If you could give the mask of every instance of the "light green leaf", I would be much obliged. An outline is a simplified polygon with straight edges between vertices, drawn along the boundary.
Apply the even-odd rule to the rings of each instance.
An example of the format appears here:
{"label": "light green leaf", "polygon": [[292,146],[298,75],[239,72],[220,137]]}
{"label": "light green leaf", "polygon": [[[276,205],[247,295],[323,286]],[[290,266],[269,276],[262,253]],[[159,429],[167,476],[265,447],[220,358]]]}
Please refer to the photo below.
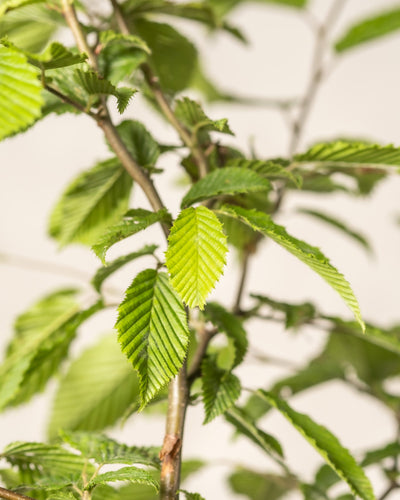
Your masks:
{"label": "light green leaf", "polygon": [[151,486],[158,492],[159,486],[158,482],[154,480],[151,474],[145,470],[134,467],[124,467],[120,469],[115,471],[111,471],[96,475],[88,484],[85,489],[89,490],[93,489],[96,485],[102,484],[106,484],[110,482],[123,481],[128,481],[135,484],[143,484]]}
{"label": "light green leaf", "polygon": [[349,28],[346,32],[335,44],[335,50],[339,53],[341,53],[365,43],[378,38],[384,37],[400,29],[400,11],[399,7],[394,9],[385,11],[358,22]]}
{"label": "light green leaf", "polygon": [[100,293],[103,282],[112,274],[128,263],[142,256],[149,255],[153,255],[155,250],[158,248],[157,245],[147,245],[138,251],[120,257],[111,262],[105,267],[100,268],[96,273],[91,282],[96,290]]}
{"label": "light green leaf", "polygon": [[107,230],[92,247],[93,251],[100,259],[105,266],[106,264],[105,259],[108,249],[116,243],[143,230],[157,222],[168,221],[170,220],[170,216],[167,210],[163,209],[157,212],[153,212],[142,209],[130,209],[125,215],[122,221],[108,228]]}
{"label": "light green leaf", "polygon": [[27,61],[26,57],[22,54],[10,48],[0,45],[0,140],[15,133],[25,129],[35,121],[41,114],[41,108],[43,101],[41,94],[41,85],[37,77],[37,72]]}
{"label": "light green leaf", "polygon": [[250,170],[236,167],[226,167],[215,170],[208,174],[193,185],[182,200],[181,207],[186,207],[200,201],[221,195],[231,195],[241,193],[264,191],[271,189],[271,185],[269,181],[260,176],[256,173]]}
{"label": "light green leaf", "polygon": [[356,462],[347,449],[343,447],[335,436],[324,427],[316,423],[308,416],[297,412],[290,407],[286,402],[274,395],[259,389],[258,394],[270,404],[280,411],[285,418],[300,432],[321,455],[324,459],[335,471],[350,487],[353,493],[364,500],[375,500],[375,496],[369,480],[362,469]]}
{"label": "light green leaf", "polygon": [[3,0],[0,4],[0,17],[12,10],[31,4],[44,2],[46,0]]}
{"label": "light green leaf", "polygon": [[118,125],[117,128],[118,132],[127,148],[137,163],[143,167],[152,167],[155,165],[160,154],[159,146],[153,137],[143,124],[137,121],[131,120],[125,120]]}
{"label": "light green leaf", "polygon": [[306,163],[309,164],[315,164],[320,167],[331,167],[340,168],[357,167],[367,169],[384,169],[390,166],[400,166],[400,148],[396,148],[391,145],[383,146],[358,142],[335,141],[330,143],[324,143],[316,144],[306,152],[295,156],[293,165]]}
{"label": "light green leaf", "polygon": [[222,226],[215,215],[207,207],[201,206],[196,208],[188,208],[182,211],[172,226],[168,239],[169,243],[166,255],[166,264],[171,277],[172,285],[184,302],[191,308],[198,306],[203,309],[207,297],[222,274],[226,259],[227,248],[226,237],[222,230]]}
{"label": "light green leaf", "polygon": [[301,179],[285,168],[290,164],[288,162],[277,160],[261,160],[253,159],[249,160],[244,158],[234,158],[227,161],[226,166],[247,169],[256,173],[260,176],[273,180],[274,179],[280,179],[284,178],[289,179],[299,188],[301,185]]}
{"label": "light green leaf", "polygon": [[244,329],[242,323],[238,317],[228,311],[218,303],[211,302],[206,305],[205,313],[206,317],[217,327],[220,332],[224,332],[230,340],[232,339],[235,351],[235,355],[231,369],[232,369],[239,365],[243,360],[247,351],[248,344],[246,331]]}
{"label": "light green leaf", "polygon": [[117,42],[126,42],[131,47],[140,49],[148,54],[152,53],[144,40],[139,37],[135,35],[118,33],[112,30],[107,30],[100,33],[100,42],[102,45],[102,50],[111,45]]}
{"label": "light green leaf", "polygon": [[109,81],[103,78],[100,78],[96,72],[90,70],[88,71],[84,71],[80,69],[76,69],[74,73],[75,79],[78,84],[90,95],[114,95],[117,99],[117,105],[119,113],[123,113],[128,105],[131,98],[135,93],[135,89],[124,87],[117,88]]}
{"label": "light green leaf", "polygon": [[231,489],[236,493],[242,495],[251,500],[278,500],[282,498],[290,491],[296,488],[297,484],[295,479],[291,477],[287,477],[269,473],[261,473],[248,469],[240,468],[231,474],[228,479]]}
{"label": "light green leaf", "polygon": [[59,241],[62,247],[73,242],[77,242],[92,245],[104,232],[107,227],[119,220],[128,208],[129,198],[132,186],[132,179],[116,158],[99,163],[90,169],[78,175],[65,191],[51,214],[49,229],[49,234]]}
{"label": "light green leaf", "polygon": [[124,414],[127,409],[136,401],[138,406],[139,392],[137,376],[130,363],[126,361],[118,343],[115,334],[102,338],[99,342],[82,353],[80,357],[72,363],[67,372],[62,378],[54,400],[48,426],[48,434],[51,439],[57,437],[59,430],[101,430],[115,424]]}
{"label": "light green leaf", "polygon": [[232,407],[224,415],[225,419],[235,427],[237,431],[247,437],[276,461],[280,464],[283,456],[282,448],[279,442],[271,435],[266,433],[257,427],[256,425],[243,410],[237,407]]}
{"label": "light green leaf", "polygon": [[283,226],[276,225],[267,214],[253,210],[248,210],[235,206],[224,206],[218,212],[238,219],[247,224],[255,230],[269,237],[287,250],[321,276],[335,290],[336,290],[353,312],[363,331],[365,331],[365,326],[361,316],[358,303],[350,286],[344,277],[336,268],[331,265],[329,261],[318,248],[312,246],[288,234]]}
{"label": "light green leaf", "polygon": [[365,237],[360,233],[350,228],[342,221],[337,219],[337,218],[320,211],[314,210],[312,209],[300,208],[296,210],[302,214],[308,215],[314,218],[322,221],[326,223],[339,230],[363,246],[367,251],[371,252],[371,247],[369,243]]}
{"label": "light green leaf", "polygon": [[122,350],[138,372],[140,381],[141,409],[147,404],[167,382],[177,374],[183,363],[188,345],[189,333],[185,311],[183,306],[170,284],[167,274],[148,269],[138,275],[127,290],[125,299],[118,308],[119,314],[116,326],[119,333],[118,339],[121,345]]}
{"label": "light green leaf", "polygon": [[211,422],[214,418],[224,413],[233,405],[240,395],[241,391],[241,385],[239,379],[229,371],[219,369],[213,361],[206,358],[203,362],[201,367],[202,373],[201,382],[202,380],[202,387],[205,416],[204,424]]}
{"label": "light green leaf", "polygon": [[188,128],[195,133],[202,129],[209,132],[213,131],[234,135],[229,126],[226,119],[214,120],[210,119],[205,113],[199,103],[186,97],[184,97],[176,101],[175,109],[174,112],[179,121],[183,123]]}

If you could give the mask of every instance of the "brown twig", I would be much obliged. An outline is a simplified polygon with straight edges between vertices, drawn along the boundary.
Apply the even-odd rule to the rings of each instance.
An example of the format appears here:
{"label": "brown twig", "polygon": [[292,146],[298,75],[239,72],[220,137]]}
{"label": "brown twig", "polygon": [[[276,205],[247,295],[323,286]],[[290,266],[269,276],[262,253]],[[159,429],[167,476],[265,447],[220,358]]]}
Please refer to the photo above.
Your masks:
{"label": "brown twig", "polygon": [[14,492],[10,490],[0,487],[0,498],[8,500],[34,500],[33,498],[19,493]]}

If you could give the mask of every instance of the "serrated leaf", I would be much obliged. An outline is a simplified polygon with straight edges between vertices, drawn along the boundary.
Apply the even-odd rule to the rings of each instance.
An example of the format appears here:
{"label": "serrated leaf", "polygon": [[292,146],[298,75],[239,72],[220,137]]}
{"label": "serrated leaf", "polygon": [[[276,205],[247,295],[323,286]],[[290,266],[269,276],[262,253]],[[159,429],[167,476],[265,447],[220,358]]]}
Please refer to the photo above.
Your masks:
{"label": "serrated leaf", "polygon": [[296,211],[302,214],[307,215],[324,222],[337,229],[353,239],[364,247],[367,251],[371,252],[371,247],[368,241],[362,234],[355,230],[348,227],[347,224],[333,216],[317,210],[302,208],[300,208]]}
{"label": "serrated leaf", "polygon": [[286,178],[291,180],[297,187],[301,187],[301,178],[299,178],[286,168],[289,165],[284,162],[279,163],[278,160],[261,160],[253,159],[249,160],[244,158],[234,158],[227,161],[226,166],[234,167],[238,167],[243,169],[247,169],[256,173],[259,175],[268,179],[275,179]]}
{"label": "serrated leaf", "polygon": [[227,248],[226,237],[222,230],[222,226],[215,215],[207,207],[201,206],[196,208],[187,208],[181,212],[172,227],[168,239],[169,244],[166,254],[166,264],[171,277],[172,285],[184,302],[191,308],[198,306],[203,309],[207,297],[222,274],[226,259]]}
{"label": "serrated leaf", "polygon": [[168,221],[170,220],[170,216],[167,210],[163,209],[157,212],[153,212],[142,209],[130,209],[125,215],[122,221],[108,228],[107,230],[92,247],[93,251],[97,255],[104,265],[106,265],[105,258],[109,248],[118,242],[143,230],[157,222]]}
{"label": "serrated leaf", "polygon": [[228,338],[232,339],[235,351],[235,355],[231,369],[232,369],[239,365],[243,360],[247,351],[248,344],[246,331],[245,331],[241,322],[238,317],[228,311],[218,303],[211,302],[206,305],[205,313],[206,317],[217,327],[220,332],[224,332]]}
{"label": "serrated leaf", "polygon": [[37,71],[27,61],[26,57],[22,54],[10,48],[0,45],[0,140],[17,132],[26,128],[33,123],[36,119],[40,117],[43,100],[41,94],[41,85],[37,77]]}
{"label": "serrated leaf", "polygon": [[137,90],[131,88],[123,87],[117,88],[109,81],[99,76],[96,72],[90,70],[86,71],[77,68],[74,72],[74,76],[77,83],[90,95],[114,95],[117,99],[117,105],[119,113],[122,114],[128,105],[131,98]]}
{"label": "serrated leaf", "polygon": [[297,484],[296,480],[293,478],[270,473],[261,473],[248,469],[240,468],[231,474],[228,479],[231,489],[236,493],[242,495],[251,500],[277,500],[282,498],[290,491],[296,488]]}
{"label": "serrated leaf", "polygon": [[365,43],[378,38],[384,37],[400,29],[400,9],[397,8],[376,14],[358,22],[349,28],[346,32],[334,45],[335,49],[338,53],[341,53]]}
{"label": "serrated leaf", "polygon": [[141,409],[145,406],[169,380],[177,374],[183,363],[188,345],[189,334],[184,307],[171,286],[166,273],[160,273],[151,269],[147,269],[138,275],[127,290],[125,299],[118,308],[119,314],[116,327],[119,333],[118,339],[124,353],[138,372],[140,381]]}
{"label": "serrated leaf", "polygon": [[159,247],[156,245],[146,245],[141,249],[135,252],[122,256],[107,264],[107,266],[100,268],[92,279],[91,282],[96,290],[100,293],[103,282],[112,274],[128,263],[142,256],[149,255],[153,255],[155,250]]}
{"label": "serrated leaf", "polygon": [[201,367],[202,373],[201,379],[202,383],[203,400],[205,412],[205,418],[203,424],[207,424],[230,408],[240,396],[241,390],[241,385],[239,379],[229,371],[219,369],[214,362],[206,358],[203,362]]}
{"label": "serrated leaf", "polygon": [[358,303],[350,286],[344,277],[329,261],[318,248],[312,246],[288,234],[283,226],[276,225],[267,214],[253,210],[248,210],[235,206],[224,206],[218,211],[223,214],[237,218],[254,229],[268,236],[295,256],[323,278],[333,289],[337,291],[352,311],[363,331],[365,331],[365,326],[361,316]]}
{"label": "serrated leaf", "polygon": [[100,434],[84,432],[61,432],[61,439],[76,450],[80,452],[85,459],[93,459],[98,465],[107,464],[130,464],[128,465],[138,464],[147,465],[159,468],[160,462],[158,457],[159,449],[157,448],[129,446],[118,442],[104,435]]}
{"label": "serrated leaf", "polygon": [[76,177],[64,192],[61,198],[54,208],[50,218],[49,233],[63,246],[73,242],[77,242],[92,245],[104,232],[107,227],[118,221],[127,209],[132,185],[132,179],[117,159],[113,158],[96,165]]}
{"label": "serrated leaf", "polygon": [[209,173],[193,185],[182,200],[181,207],[186,207],[194,203],[215,197],[221,195],[232,195],[241,193],[245,193],[270,190],[271,186],[270,182],[251,170],[234,167],[224,167]]}
{"label": "serrated leaf", "polygon": [[226,119],[214,120],[210,119],[205,113],[199,103],[186,97],[176,100],[176,103],[174,112],[179,121],[183,123],[190,130],[195,133],[202,129],[209,132],[213,131],[234,135],[229,126]]}
{"label": "serrated leaf", "polygon": [[121,352],[120,348],[115,335],[107,335],[92,347],[84,351],[79,358],[72,363],[67,372],[62,378],[54,399],[48,426],[48,434],[50,438],[56,438],[60,429],[69,430],[101,430],[116,423],[123,416],[125,412],[139,397],[138,379],[136,374]]}
{"label": "serrated leaf", "polygon": [[143,124],[134,120],[125,120],[118,125],[117,128],[118,132],[127,148],[137,163],[143,167],[152,167],[155,165],[160,154],[159,146],[153,137]]}
{"label": "serrated leaf", "polygon": [[400,166],[400,149],[391,145],[383,146],[358,142],[335,141],[330,143],[319,143],[310,148],[307,152],[295,156],[294,160],[294,164],[310,163],[323,167],[334,167],[338,168],[357,167],[368,169],[375,169],[386,168],[389,166]]}
{"label": "serrated leaf", "polygon": [[259,389],[258,394],[270,404],[280,411],[285,418],[300,432],[321,455],[324,459],[349,486],[352,492],[364,500],[374,500],[375,496],[369,480],[362,469],[356,462],[347,449],[343,447],[335,436],[324,427],[316,423],[308,416],[297,412],[290,407],[286,402],[274,395]]}
{"label": "serrated leaf", "polygon": [[266,433],[260,429],[255,424],[242,409],[238,407],[234,407],[229,409],[224,415],[225,419],[235,427],[237,431],[248,438],[270,456],[280,464],[283,456],[282,448],[279,442],[271,435]]}
{"label": "serrated leaf", "polygon": [[134,467],[124,467],[120,469],[115,471],[111,471],[96,475],[87,485],[85,489],[89,490],[93,489],[96,485],[110,483],[108,482],[126,481],[130,482],[134,484],[142,484],[152,486],[157,492],[159,488],[159,485],[157,481],[155,481],[151,474],[145,470]]}

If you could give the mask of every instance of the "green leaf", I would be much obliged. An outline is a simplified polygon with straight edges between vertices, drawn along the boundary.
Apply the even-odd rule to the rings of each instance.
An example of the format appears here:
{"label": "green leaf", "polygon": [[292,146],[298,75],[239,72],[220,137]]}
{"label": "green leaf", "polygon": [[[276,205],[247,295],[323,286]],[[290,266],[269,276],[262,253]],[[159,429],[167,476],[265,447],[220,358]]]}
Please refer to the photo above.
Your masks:
{"label": "green leaf", "polygon": [[260,176],[270,179],[290,179],[296,187],[301,187],[301,177],[300,179],[287,169],[288,163],[286,166],[285,162],[278,162],[281,160],[268,160],[268,161],[253,159],[249,160],[244,158],[234,158],[227,161],[226,165],[230,167],[236,167],[244,169],[247,169],[256,173]]}
{"label": "green leaf", "polygon": [[[197,51],[193,44],[170,25],[152,22],[141,18],[134,21],[135,29],[139,35],[147,44],[150,48],[152,53],[149,59],[160,81],[161,87],[165,90],[173,93],[181,91],[190,85],[197,63]],[[170,68],[174,68],[173,72]]]}
{"label": "green leaf", "polygon": [[65,355],[74,336],[77,325],[76,319],[79,308],[76,298],[76,292],[72,290],[65,290],[48,295],[18,317],[15,324],[15,334],[8,347],[6,357],[0,368],[0,407],[4,408],[6,405],[19,403],[30,399],[33,394],[42,390],[51,376],[58,370],[59,364]]}
{"label": "green leaf", "polygon": [[3,0],[0,5],[0,17],[7,13],[8,12],[30,4],[39,3],[46,1],[44,0]]}
{"label": "green leaf", "polygon": [[93,251],[100,259],[104,265],[106,264],[105,259],[108,249],[116,243],[143,230],[157,222],[168,221],[170,220],[170,216],[167,210],[163,209],[157,212],[153,212],[142,209],[130,209],[125,215],[122,221],[108,228],[107,230],[92,247]]}
{"label": "green leaf", "polygon": [[247,224],[255,230],[269,237],[282,246],[323,278],[333,289],[337,291],[352,311],[363,331],[365,331],[365,326],[361,316],[358,303],[350,286],[342,274],[340,274],[336,268],[331,265],[329,261],[318,248],[312,246],[288,234],[284,227],[275,224],[267,214],[253,210],[248,210],[235,206],[224,206],[218,212],[238,219]]}
{"label": "green leaf", "polygon": [[192,100],[184,96],[182,99],[177,100],[174,112],[179,121],[183,123],[188,128],[195,133],[202,129],[203,130],[210,132],[214,131],[233,135],[233,133],[229,127],[227,119],[213,120],[206,115],[198,102]]}
{"label": "green leaf", "polygon": [[136,464],[147,465],[159,468],[160,462],[158,456],[159,448],[129,446],[120,443],[104,435],[94,433],[82,432],[78,432],[70,433],[62,432],[61,437],[63,441],[82,454],[85,459],[93,459],[98,465],[109,464],[127,464],[131,465]]}
{"label": "green leaf", "polygon": [[290,407],[286,402],[270,393],[259,389],[258,394],[270,404],[280,411],[285,417],[310,443],[321,455],[324,459],[349,486],[352,492],[364,500],[374,500],[375,498],[371,485],[363,470],[356,462],[347,449],[344,448],[333,434],[324,427],[316,423],[308,416],[297,412]]}
{"label": "green leaf", "polygon": [[35,121],[41,114],[41,108],[43,101],[41,94],[41,85],[37,77],[37,72],[27,61],[26,57],[22,54],[12,49],[0,45],[0,140],[13,134],[25,129]]}
{"label": "green leaf", "polygon": [[386,459],[392,457],[397,457],[400,453],[400,442],[393,442],[377,449],[371,450],[366,453],[361,463],[362,466],[364,467],[381,462]]}
{"label": "green leaf", "polygon": [[116,423],[124,414],[131,404],[138,400],[139,392],[137,375],[123,355],[114,333],[103,338],[99,342],[82,353],[80,357],[72,363],[67,372],[62,378],[53,403],[48,428],[48,434],[51,439],[56,437],[60,429],[71,430],[101,430]]}
{"label": "green leaf", "polygon": [[266,433],[257,427],[255,424],[241,408],[233,407],[228,410],[224,415],[225,419],[235,427],[237,431],[247,437],[276,461],[280,463],[283,456],[282,448],[279,442],[271,435]]}
{"label": "green leaf", "polygon": [[95,71],[84,71],[80,69],[75,69],[74,75],[77,83],[90,95],[114,95],[117,99],[117,105],[119,113],[122,114],[128,105],[131,98],[135,93],[135,89],[124,87],[117,88],[109,81],[100,77]]}
{"label": "green leaf", "polygon": [[400,9],[397,8],[379,13],[358,22],[349,28],[346,32],[335,44],[335,50],[339,53],[341,53],[358,46],[361,44],[386,36],[400,29]]}
{"label": "green leaf", "polygon": [[206,500],[198,493],[192,493],[181,489],[180,492],[184,494],[186,499],[189,500]]}
{"label": "green leaf", "polygon": [[245,331],[241,322],[238,317],[228,311],[218,303],[211,302],[206,305],[205,313],[206,317],[217,327],[220,332],[224,332],[230,340],[232,339],[235,351],[235,356],[231,368],[232,369],[241,364],[247,351],[248,344],[246,331]]}
{"label": "green leaf", "polygon": [[296,210],[302,214],[308,215],[314,218],[324,222],[335,228],[339,230],[363,246],[367,251],[371,252],[371,247],[369,243],[363,235],[357,231],[350,228],[342,221],[337,219],[337,218],[320,211],[315,210],[311,209],[301,208]]}
{"label": "green leaf", "polygon": [[159,486],[158,482],[154,480],[150,473],[145,470],[134,467],[124,467],[120,469],[115,471],[111,471],[96,475],[87,485],[85,489],[89,490],[93,489],[96,485],[102,484],[106,484],[110,482],[123,481],[128,481],[135,484],[143,484],[151,486],[158,492]]}
{"label": "green leaf", "polygon": [[119,314],[116,326],[119,333],[118,338],[123,351],[138,372],[140,381],[141,407],[142,409],[156,394],[166,384],[177,374],[183,363],[187,349],[189,334],[184,307],[170,285],[167,274],[148,269],[138,275],[127,290],[125,299],[118,308]]}
{"label": "green leaf", "polygon": [[147,245],[138,251],[120,257],[111,262],[105,267],[100,268],[96,273],[91,282],[96,290],[100,293],[103,282],[112,274],[128,263],[142,256],[149,255],[153,255],[156,249],[158,248],[157,245]]}
{"label": "green leaf", "polygon": [[202,373],[202,388],[205,413],[205,419],[203,424],[207,424],[230,408],[240,396],[241,390],[241,385],[239,379],[229,371],[219,369],[213,361],[206,358],[203,362],[201,367]]}
{"label": "green leaf", "polygon": [[215,215],[207,207],[202,206],[195,208],[187,208],[181,212],[172,227],[168,239],[168,249],[166,253],[166,264],[171,277],[172,285],[184,302],[191,308],[198,306],[203,309],[207,297],[222,274],[227,252],[226,237],[222,230],[222,226]]}
{"label": "green leaf", "polygon": [[228,479],[230,486],[234,493],[242,495],[251,500],[278,500],[282,498],[290,491],[296,488],[297,484],[295,479],[291,477],[286,477],[275,474],[258,472],[248,469],[240,468],[230,475]]}
{"label": "green leaf", "polygon": [[240,193],[244,193],[260,191],[267,191],[272,188],[270,182],[263,178],[256,173],[249,170],[236,167],[226,167],[215,170],[208,174],[193,185],[182,200],[181,207],[186,207],[194,203],[215,197],[221,195],[232,195]]}
{"label": "green leaf", "polygon": [[389,166],[400,166],[400,148],[396,148],[391,145],[383,146],[358,142],[335,141],[330,143],[320,143],[313,146],[306,152],[302,154],[296,155],[294,159],[295,165],[304,163],[315,164],[320,167],[331,167],[340,168],[357,167],[365,169],[377,169],[386,168]]}
{"label": "green leaf", "polygon": [[118,132],[127,148],[139,165],[143,167],[152,167],[155,165],[160,154],[159,146],[152,136],[142,123],[132,120],[127,120],[120,123],[117,127]]}
{"label": "green leaf", "polygon": [[90,169],[78,175],[65,191],[53,210],[50,220],[49,229],[50,235],[59,241],[61,247],[73,242],[77,242],[92,245],[104,232],[106,228],[120,219],[127,209],[132,185],[132,179],[116,158],[99,163]]}

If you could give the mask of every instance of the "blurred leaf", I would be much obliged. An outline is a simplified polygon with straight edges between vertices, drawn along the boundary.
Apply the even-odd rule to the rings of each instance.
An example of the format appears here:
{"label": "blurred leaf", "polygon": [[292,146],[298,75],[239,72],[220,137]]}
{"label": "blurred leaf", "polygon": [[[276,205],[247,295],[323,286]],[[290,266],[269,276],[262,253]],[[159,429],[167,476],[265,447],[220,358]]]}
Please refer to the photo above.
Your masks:
{"label": "blurred leaf", "polygon": [[139,165],[143,167],[152,167],[155,165],[160,154],[159,146],[153,137],[143,124],[134,120],[125,120],[116,127],[121,138],[128,150]]}
{"label": "blurred leaf", "polygon": [[243,495],[251,500],[278,500],[282,498],[290,491],[296,488],[297,484],[295,479],[290,477],[286,477],[275,474],[268,473],[264,474],[248,469],[241,468],[232,473],[228,479],[231,489],[238,494]]}
{"label": "blurred leaf", "polygon": [[184,96],[183,98],[176,100],[175,108],[174,112],[179,121],[180,121],[190,130],[195,133],[201,130],[204,130],[208,132],[218,132],[233,135],[233,133],[229,127],[227,119],[211,120],[205,113],[199,103]]}
{"label": "blurred leaf", "polygon": [[368,451],[365,455],[361,463],[362,466],[364,467],[381,462],[388,458],[397,457],[400,453],[400,442],[393,442],[377,449]]}
{"label": "blurred leaf", "polygon": [[285,317],[285,329],[296,328],[308,323],[313,319],[314,319],[317,313],[314,305],[308,302],[297,304],[291,304],[284,302],[274,300],[262,295],[251,294],[251,297],[255,299],[259,302],[259,305],[267,305],[272,309],[284,313]]}

